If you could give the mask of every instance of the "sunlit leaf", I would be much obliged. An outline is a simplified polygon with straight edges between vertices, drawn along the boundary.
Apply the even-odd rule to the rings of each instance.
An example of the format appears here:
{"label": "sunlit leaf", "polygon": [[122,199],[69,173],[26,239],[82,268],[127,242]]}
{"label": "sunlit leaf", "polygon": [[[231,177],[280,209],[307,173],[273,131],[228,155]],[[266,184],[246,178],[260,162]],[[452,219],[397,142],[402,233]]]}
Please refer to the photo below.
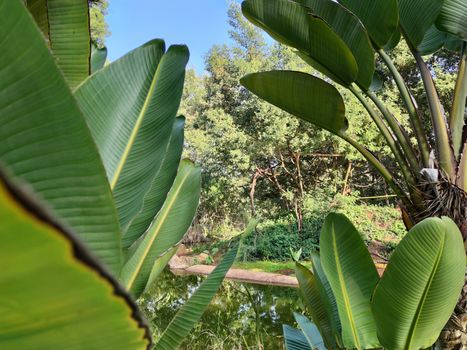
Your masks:
{"label": "sunlit leaf", "polygon": [[89,12],[87,0],[47,0],[47,16],[49,23],[49,36],[50,46],[60,68],[64,74],[66,80],[72,89],[78,85],[88,77],[90,73],[91,42],[89,24]]}
{"label": "sunlit leaf", "polygon": [[336,300],[342,328],[342,337],[343,345],[347,348],[358,348],[362,349],[380,347],[376,333],[376,328],[370,305],[371,295],[379,279],[376,268],[366,247],[359,233],[348,219],[342,214],[331,213],[327,217],[321,232],[320,241],[321,262]]}
{"label": "sunlit leaf", "polygon": [[436,340],[440,332],[448,320],[455,306],[464,282],[466,260],[461,233],[453,221],[445,217],[427,219],[413,227],[400,243],[392,255],[384,274],[374,293],[372,305],[372,310],[377,324],[378,336],[383,346],[389,349],[422,349],[429,348]]}
{"label": "sunlit leaf", "polygon": [[85,350],[93,349],[108,350],[144,350],[150,347],[149,330],[140,316],[136,306],[124,290],[90,255],[74,235],[53,221],[43,206],[38,202],[32,202],[29,194],[15,192],[0,179],[0,266],[3,270],[0,279],[0,349],[7,350],[68,349]]}
{"label": "sunlit leaf", "polygon": [[164,158],[158,171],[152,181],[152,185],[144,197],[143,205],[139,213],[135,216],[123,237],[122,244],[125,249],[131,246],[149,227],[154,218],[161,208],[174,181],[180,161],[183,149],[185,117],[177,117],[175,121],[167,148],[164,152]]}
{"label": "sunlit leaf", "polygon": [[161,168],[182,95],[186,64],[188,60],[188,49],[184,46],[171,46],[164,55],[164,41],[154,40],[132,51],[120,59],[106,66],[94,74],[77,89],[75,96],[84,114],[101,154],[116,204],[123,232],[142,208],[145,196],[152,184],[154,177]]}
{"label": "sunlit leaf", "polygon": [[122,270],[121,280],[127,289],[131,291],[136,298],[144,291],[148,283],[149,278],[156,259],[180,242],[190,226],[193,220],[198,205],[200,192],[200,177],[201,173],[200,168],[196,167],[190,160],[183,160],[181,164],[176,178],[164,204],[148,230],[130,249],[129,257]]}
{"label": "sunlit leaf", "polygon": [[241,84],[256,95],[270,103],[302,119],[325,129],[336,134],[341,134],[347,129],[348,123],[345,117],[345,106],[342,98],[336,88],[322,80],[306,73],[291,71],[271,71],[267,72],[254,73],[246,76],[241,79]]}
{"label": "sunlit leaf", "polygon": [[296,262],[295,273],[299,284],[300,294],[305,305],[312,318],[313,321],[318,328],[328,348],[337,348],[335,333],[340,333],[340,329],[337,324],[340,323],[334,296],[332,294],[328,295],[325,284],[330,285],[327,281],[323,281],[317,273],[314,273],[304,266]]}
{"label": "sunlit leaf", "polygon": [[313,14],[323,19],[339,36],[346,44],[351,51],[358,65],[358,74],[356,80],[357,83],[366,90],[371,85],[375,64],[374,51],[367,33],[365,29],[358,18],[345,8],[336,2],[329,0],[293,0],[303,5],[310,9]]}
{"label": "sunlit leaf", "polygon": [[357,79],[358,73],[358,65],[348,46],[324,20],[311,14],[306,7],[288,0],[247,0],[242,3],[242,10],[245,16],[254,24],[263,29],[276,40],[294,48],[310,58],[310,63],[318,70],[334,79],[340,84],[349,85]]}
{"label": "sunlit leaf", "polygon": [[397,0],[374,0],[370,1],[354,0],[339,0],[339,2],[345,6],[357,16],[358,16],[368,31],[369,34],[374,43],[380,48],[385,47],[394,35],[397,29],[399,16],[398,9]]}
{"label": "sunlit leaf", "polygon": [[0,160],[8,169],[16,181],[29,188],[46,203],[61,222],[75,231],[88,246],[112,271],[117,272],[121,266],[121,238],[115,209],[103,166],[95,145],[84,119],[64,79],[31,16],[20,1],[0,0],[0,40],[1,44],[0,73]]}

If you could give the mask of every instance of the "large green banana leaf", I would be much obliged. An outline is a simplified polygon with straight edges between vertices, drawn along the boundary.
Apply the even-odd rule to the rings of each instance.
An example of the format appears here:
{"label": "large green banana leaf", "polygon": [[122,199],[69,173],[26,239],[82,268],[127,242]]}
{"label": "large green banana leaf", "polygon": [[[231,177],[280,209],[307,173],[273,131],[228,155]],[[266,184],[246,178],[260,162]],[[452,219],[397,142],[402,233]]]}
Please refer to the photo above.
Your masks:
{"label": "large green banana leaf", "polygon": [[281,70],[249,74],[241,79],[241,84],[256,95],[270,103],[302,119],[318,126],[338,135],[342,134],[348,128],[348,122],[345,116],[345,106],[342,97],[339,93],[336,88],[322,80],[306,73],[291,71],[285,71]]}
{"label": "large green banana leaf", "polygon": [[158,257],[164,254],[170,249],[180,242],[191,224],[198,206],[200,191],[200,177],[201,173],[200,168],[196,167],[190,160],[183,160],[180,165],[177,176],[164,204],[148,231],[131,247],[128,260],[122,269],[121,280],[125,287],[132,292],[137,299],[145,289],[147,285],[154,263]]}
{"label": "large green banana leaf", "polygon": [[[196,291],[177,313],[165,330],[154,349],[157,350],[176,350],[199,320],[222,283],[228,271],[234,262],[240,245],[236,243],[225,255],[223,259]],[[247,232],[255,227],[257,223],[250,223]]]}
{"label": "large green banana leaf", "polygon": [[380,49],[387,45],[397,28],[399,18],[397,0],[374,0],[370,1],[354,0],[339,0],[339,2],[345,6],[357,16],[362,22],[366,28],[372,40]]}
{"label": "large green banana leaf", "polygon": [[436,24],[440,29],[466,41],[467,41],[467,5],[465,0],[444,0],[442,8],[439,16],[436,21]]}
{"label": "large green banana leaf", "polygon": [[358,65],[358,74],[356,80],[357,84],[366,90],[371,84],[373,76],[375,65],[374,51],[367,33],[365,29],[358,18],[345,8],[338,3],[331,0],[293,0],[303,5],[310,9],[313,14],[323,19],[340,37],[347,45],[351,51]]}
{"label": "large green banana leaf", "polygon": [[340,323],[334,296],[332,295],[328,295],[325,285],[318,274],[312,272],[304,266],[296,262],[295,272],[299,285],[300,294],[305,305],[312,318],[313,321],[318,328],[323,338],[326,345],[329,349],[337,348],[336,333],[340,332],[340,327],[336,327]]}
{"label": "large green banana leaf", "polygon": [[129,248],[149,227],[155,216],[158,213],[164,202],[176,176],[183,149],[185,117],[177,117],[175,121],[167,148],[164,152],[165,157],[156,175],[152,181],[152,184],[149,190],[145,195],[143,205],[140,211],[134,218],[124,235],[122,244],[125,249]]}
{"label": "large green banana leaf", "polygon": [[341,84],[348,86],[358,78],[358,66],[352,52],[346,44],[325,21],[311,14],[309,9],[295,2],[287,0],[247,0],[242,3],[242,10],[245,16],[254,24],[263,29],[276,40],[296,49],[304,55],[309,57],[308,63],[321,72]]}
{"label": "large green banana leaf", "polygon": [[121,266],[121,240],[116,212],[102,163],[85,121],[65,81],[33,20],[20,0],[0,0],[0,41],[1,45],[0,68],[0,160],[16,180],[36,193],[50,208],[63,224],[72,228],[88,246],[112,271],[117,272]]}
{"label": "large green banana leaf", "polygon": [[371,295],[379,279],[376,268],[366,247],[359,233],[348,219],[342,214],[331,213],[327,217],[321,232],[320,241],[321,262],[336,299],[342,330],[342,339],[344,347],[362,349],[379,347],[375,323],[370,306]]}
{"label": "large green banana leaf", "polygon": [[87,120],[102,157],[114,196],[122,229],[125,231],[131,221],[142,208],[145,195],[150,188],[157,172],[161,168],[182,94],[186,66],[189,54],[186,46],[171,46],[164,55],[164,41],[154,40],[136,49],[95,73],[76,90],[75,96]]}
{"label": "large green banana leaf", "polygon": [[[3,271],[0,275],[0,350],[70,349],[77,350],[142,350],[150,348],[149,330],[140,316],[136,306],[126,293],[88,253],[72,234],[53,221],[43,207],[31,201],[31,195],[14,190],[0,179],[0,267]],[[17,1],[5,0],[12,3]]]}
{"label": "large green banana leaf", "polygon": [[451,219],[444,217],[427,219],[413,227],[400,243],[391,258],[385,272],[374,293],[372,309],[376,321],[380,342],[386,349],[422,349],[429,348],[435,341],[454,309],[464,282],[464,277],[466,262],[463,241],[460,231]]}
{"label": "large green banana leaf", "polygon": [[302,331],[285,324],[283,325],[284,341],[286,350],[314,350],[310,346],[305,336]]}
{"label": "large green banana leaf", "polygon": [[301,329],[310,346],[311,349],[326,350],[323,339],[318,329],[309,319],[302,315],[298,313],[294,312],[294,317],[297,323]]}
{"label": "large green banana leaf", "polygon": [[398,0],[400,24],[407,38],[414,47],[417,47],[422,41],[427,31],[435,22],[440,12],[444,0]]}

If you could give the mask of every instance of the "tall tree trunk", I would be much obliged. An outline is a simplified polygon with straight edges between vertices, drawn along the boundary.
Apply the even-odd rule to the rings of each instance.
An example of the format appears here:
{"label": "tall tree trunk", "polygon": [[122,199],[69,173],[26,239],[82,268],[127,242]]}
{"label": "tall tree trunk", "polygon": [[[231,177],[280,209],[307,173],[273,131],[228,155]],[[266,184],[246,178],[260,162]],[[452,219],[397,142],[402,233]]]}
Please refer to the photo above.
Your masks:
{"label": "tall tree trunk", "polygon": [[297,228],[300,239],[301,237],[301,233],[303,229],[303,216],[302,212],[301,203],[297,200],[295,200],[294,206],[296,219],[297,221]]}

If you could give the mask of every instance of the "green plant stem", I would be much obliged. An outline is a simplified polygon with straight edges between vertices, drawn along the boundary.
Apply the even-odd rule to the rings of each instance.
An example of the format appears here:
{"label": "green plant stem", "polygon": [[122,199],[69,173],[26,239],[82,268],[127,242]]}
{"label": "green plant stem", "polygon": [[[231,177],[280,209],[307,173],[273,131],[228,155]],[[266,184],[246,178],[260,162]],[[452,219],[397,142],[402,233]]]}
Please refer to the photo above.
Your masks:
{"label": "green plant stem", "polygon": [[462,145],[462,139],[467,93],[467,60],[466,41],[463,45],[461,61],[460,60],[458,75],[454,92],[454,96],[452,108],[450,115],[449,123],[455,157],[458,158]]}
{"label": "green plant stem", "polygon": [[404,80],[391,59],[384,50],[381,49],[377,51],[383,60],[391,73],[397,86],[409,115],[412,126],[416,137],[420,152],[423,165],[425,167],[429,167],[429,160],[430,148],[418,109],[416,106],[414,99],[409,90]]}
{"label": "green plant stem", "polygon": [[365,108],[375,123],[385,139],[401,169],[403,175],[409,186],[415,186],[415,180],[411,172],[408,164],[399,146],[395,141],[393,136],[376,111],[372,107],[362,94],[359,92],[355,86],[351,86],[349,89],[357,98]]}
{"label": "green plant stem", "polygon": [[439,167],[451,181],[455,181],[455,164],[454,155],[451,148],[450,140],[447,123],[439,97],[430,71],[420,54],[408,40],[407,43],[412,53],[415,58],[421,74],[424,85],[430,111],[435,137],[436,149],[438,158]]}
{"label": "green plant stem", "polygon": [[463,147],[463,151],[462,153],[463,155],[460,160],[458,174],[457,185],[465,191],[467,192],[467,143],[465,143]]}
{"label": "green plant stem", "polygon": [[389,186],[403,203],[407,209],[413,211],[415,209],[413,204],[407,195],[396,182],[393,176],[381,162],[369,151],[363,146],[344,133],[338,135],[350,144],[361,153],[364,158],[379,172]]}
{"label": "green plant stem", "polygon": [[373,102],[378,108],[382,114],[400,145],[411,168],[413,174],[418,174],[420,171],[420,164],[418,163],[416,155],[411,145],[410,139],[406,132],[403,128],[398,121],[381,101],[373,92],[367,91],[366,94]]}

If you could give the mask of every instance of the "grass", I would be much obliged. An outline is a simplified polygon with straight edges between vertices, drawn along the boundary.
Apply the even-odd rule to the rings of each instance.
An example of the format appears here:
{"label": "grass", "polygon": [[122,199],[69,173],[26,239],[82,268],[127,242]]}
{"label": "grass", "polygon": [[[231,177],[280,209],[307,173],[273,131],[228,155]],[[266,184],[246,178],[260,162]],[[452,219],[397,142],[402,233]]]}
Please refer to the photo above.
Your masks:
{"label": "grass", "polygon": [[[248,270],[275,273],[280,272],[284,270],[294,270],[295,264],[294,262],[284,262],[262,261],[246,262],[236,262],[233,267],[235,268]],[[305,266],[310,266],[310,264],[306,262],[302,262]]]}

